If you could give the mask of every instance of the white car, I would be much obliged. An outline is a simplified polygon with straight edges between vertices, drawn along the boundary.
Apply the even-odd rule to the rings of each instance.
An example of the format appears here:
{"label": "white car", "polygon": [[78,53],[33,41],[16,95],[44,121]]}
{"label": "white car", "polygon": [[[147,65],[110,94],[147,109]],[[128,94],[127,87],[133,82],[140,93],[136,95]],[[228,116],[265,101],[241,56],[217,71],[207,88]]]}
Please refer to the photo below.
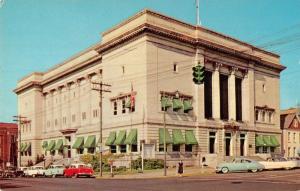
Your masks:
{"label": "white car", "polygon": [[40,176],[44,176],[45,174],[45,168],[44,170],[43,166],[33,166],[31,167],[30,167],[24,172],[25,176],[35,177]]}
{"label": "white car", "polygon": [[265,170],[283,169],[292,169],[297,167],[297,161],[288,160],[284,158],[272,158],[265,161],[260,161],[259,163],[263,165],[265,168]]}

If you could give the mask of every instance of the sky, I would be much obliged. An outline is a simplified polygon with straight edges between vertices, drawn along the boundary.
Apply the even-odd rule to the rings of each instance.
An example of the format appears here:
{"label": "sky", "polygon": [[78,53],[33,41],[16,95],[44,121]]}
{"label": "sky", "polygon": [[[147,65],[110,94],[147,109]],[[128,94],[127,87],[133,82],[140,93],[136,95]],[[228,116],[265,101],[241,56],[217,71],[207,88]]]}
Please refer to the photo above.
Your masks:
{"label": "sky", "polygon": [[[17,114],[17,97],[13,92],[18,80],[32,72],[39,71],[45,71],[101,40],[101,33],[145,8],[148,8],[191,24],[196,24],[196,17],[195,0],[0,0],[0,122],[12,122],[12,116]],[[297,100],[300,101],[300,0],[200,0],[200,14],[201,24],[205,27],[277,53],[281,56],[281,63],[288,68],[281,73],[281,108],[283,109],[296,106]]]}

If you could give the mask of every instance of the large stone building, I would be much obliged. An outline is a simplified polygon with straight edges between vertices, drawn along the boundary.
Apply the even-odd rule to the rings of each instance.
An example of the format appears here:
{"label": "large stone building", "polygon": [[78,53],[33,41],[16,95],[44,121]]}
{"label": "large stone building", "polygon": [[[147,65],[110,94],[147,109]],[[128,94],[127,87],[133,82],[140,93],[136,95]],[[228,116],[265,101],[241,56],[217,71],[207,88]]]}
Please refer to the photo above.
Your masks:
{"label": "large stone building", "polygon": [[283,153],[285,157],[300,157],[300,115],[299,108],[289,108],[291,109],[283,110],[281,112],[281,119],[282,139],[282,153]]}
{"label": "large stone building", "polygon": [[17,143],[17,139],[18,129],[17,124],[11,123],[6,123],[0,122],[0,168],[4,169],[9,166],[16,166],[17,164],[17,154],[18,150]]}
{"label": "large stone building", "polygon": [[[20,115],[25,116],[32,122],[27,130],[22,129],[22,143],[31,145],[31,156],[24,154],[24,161],[44,153],[56,160],[65,157],[78,157],[81,153],[95,152],[99,136],[99,93],[92,90],[92,81],[102,81],[110,85],[111,93],[103,93],[103,148],[113,153],[132,153],[139,156],[143,147],[146,158],[163,158],[163,140],[164,108],[166,107],[167,148],[169,164],[180,158],[191,164],[199,165],[204,156],[207,163],[212,164],[217,161],[236,156],[251,156],[275,152],[280,152],[280,97],[279,93],[280,83],[280,73],[285,67],[281,65],[279,56],[230,37],[199,26],[191,25],[149,10],[144,10],[102,34],[102,41],[45,72],[35,72],[25,77],[18,82],[15,92],[18,96],[18,110]],[[206,68],[205,84],[195,85],[192,80],[192,67],[199,64]]]}

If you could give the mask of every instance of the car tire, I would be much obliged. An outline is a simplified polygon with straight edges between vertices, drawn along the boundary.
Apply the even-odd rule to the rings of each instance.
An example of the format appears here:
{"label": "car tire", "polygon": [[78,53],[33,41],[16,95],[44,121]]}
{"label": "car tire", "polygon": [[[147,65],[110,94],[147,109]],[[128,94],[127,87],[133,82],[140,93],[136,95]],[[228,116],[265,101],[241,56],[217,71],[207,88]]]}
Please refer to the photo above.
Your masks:
{"label": "car tire", "polygon": [[222,173],[225,174],[229,172],[229,169],[227,167],[223,167],[221,170]]}
{"label": "car tire", "polygon": [[32,178],[35,178],[37,176],[34,174],[33,173]]}
{"label": "car tire", "polygon": [[53,173],[52,178],[56,178],[56,175],[54,174]]}
{"label": "car tire", "polygon": [[259,171],[257,169],[253,169],[252,168],[251,172],[255,173]]}

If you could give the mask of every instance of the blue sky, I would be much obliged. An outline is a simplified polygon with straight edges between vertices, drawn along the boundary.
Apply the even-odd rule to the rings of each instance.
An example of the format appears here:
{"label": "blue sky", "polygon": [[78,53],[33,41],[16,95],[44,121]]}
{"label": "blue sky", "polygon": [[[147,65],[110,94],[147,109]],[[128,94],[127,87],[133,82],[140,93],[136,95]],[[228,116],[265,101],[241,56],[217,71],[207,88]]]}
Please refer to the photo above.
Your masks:
{"label": "blue sky", "polygon": [[[12,116],[17,114],[17,97],[12,91],[16,86],[17,81],[22,77],[34,71],[44,71],[68,58],[78,52],[92,45],[101,40],[101,33],[144,8],[149,8],[186,22],[194,24],[196,20],[195,5],[195,0],[6,0],[0,10],[0,122],[12,122]],[[296,100],[300,100],[300,10],[300,0],[200,0],[200,13],[202,25],[216,31],[253,44],[264,47],[268,50],[277,51],[281,56],[281,62],[289,68],[281,74],[281,108],[288,108],[296,105]]]}

